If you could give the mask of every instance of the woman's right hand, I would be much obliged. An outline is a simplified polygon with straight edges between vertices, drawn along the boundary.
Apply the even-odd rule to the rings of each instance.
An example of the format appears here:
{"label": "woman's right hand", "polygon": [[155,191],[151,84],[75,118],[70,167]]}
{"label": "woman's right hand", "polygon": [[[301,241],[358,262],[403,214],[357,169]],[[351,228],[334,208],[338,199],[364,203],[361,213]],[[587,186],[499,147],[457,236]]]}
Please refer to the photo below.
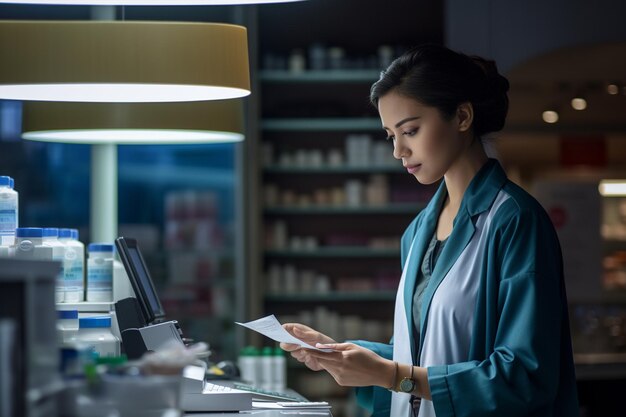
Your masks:
{"label": "woman's right hand", "polygon": [[[328,343],[336,343],[333,339],[305,325],[297,323],[287,323],[282,325],[284,329],[295,337],[313,346],[317,343],[327,344]],[[322,370],[323,368],[316,359],[309,354],[309,350],[297,344],[280,343],[280,347],[284,350],[290,352],[291,356],[300,362],[304,363],[309,369],[316,371]]]}

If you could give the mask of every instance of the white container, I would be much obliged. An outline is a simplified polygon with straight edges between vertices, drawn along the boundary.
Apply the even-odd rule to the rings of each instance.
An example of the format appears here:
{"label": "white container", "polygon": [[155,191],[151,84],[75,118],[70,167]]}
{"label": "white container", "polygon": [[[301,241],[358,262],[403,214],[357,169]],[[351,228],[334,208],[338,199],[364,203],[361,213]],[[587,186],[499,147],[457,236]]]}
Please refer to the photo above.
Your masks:
{"label": "white container", "polygon": [[73,303],[84,301],[85,260],[84,245],[78,239],[78,231],[75,229],[59,229],[59,241],[65,245],[64,270],[65,296],[64,301]]}
{"label": "white container", "polygon": [[273,358],[273,348],[268,346],[263,348],[260,358],[261,366],[262,371],[260,377],[260,388],[271,391],[274,390],[274,374],[273,367],[274,363]]}
{"label": "white container", "polygon": [[57,338],[60,345],[66,344],[74,341],[78,333],[79,325],[78,310],[61,310],[57,312]]}
{"label": "white container", "polygon": [[96,302],[111,302],[113,295],[113,285],[114,263],[113,255],[115,247],[111,244],[105,244],[93,243],[88,246],[87,277],[87,301]]}
{"label": "white container", "polygon": [[346,204],[351,207],[358,207],[362,206],[363,202],[363,193],[364,195],[363,187],[363,183],[358,180],[348,180],[345,185]]}
{"label": "white container", "polygon": [[273,372],[273,389],[276,391],[281,392],[285,390],[287,386],[287,381],[286,383],[287,376],[286,359],[284,351],[279,347],[275,347],[272,358],[273,364],[272,368]]}
{"label": "white container", "polygon": [[79,319],[79,329],[75,341],[80,344],[84,344],[90,347],[102,357],[109,356],[118,356],[120,353],[120,342],[113,334],[111,330],[111,317],[102,316],[96,317],[85,317]]}
{"label": "white container", "polygon": [[16,238],[14,247],[15,257],[19,259],[34,260],[52,260],[52,248],[48,246],[43,245],[43,228],[18,228],[16,231]]}
{"label": "white container", "polygon": [[0,246],[10,246],[14,244],[16,230],[18,226],[18,193],[13,189],[14,182],[12,178],[7,176],[0,176]]}
{"label": "white container", "polygon": [[[15,258],[27,260],[44,260],[51,261],[53,258],[53,248],[43,244],[43,236],[44,232],[42,228],[18,228],[16,231],[16,235],[15,244],[12,248]],[[59,274],[57,278],[57,282],[55,294],[55,299],[61,299],[63,296],[63,275]]]}
{"label": "white container", "polygon": [[252,385],[258,386],[259,382],[259,378],[260,372],[258,372],[258,363],[259,353],[257,349],[253,346],[249,346],[242,349],[239,356],[238,361],[238,366],[240,370],[242,380]]}
{"label": "white container", "polygon": [[43,228],[43,245],[52,248],[52,260],[60,262],[62,266],[62,270],[59,279],[57,280],[56,301],[57,303],[66,301],[65,298],[66,287],[64,267],[65,267],[65,255],[66,245],[58,240],[59,230],[58,228]]}

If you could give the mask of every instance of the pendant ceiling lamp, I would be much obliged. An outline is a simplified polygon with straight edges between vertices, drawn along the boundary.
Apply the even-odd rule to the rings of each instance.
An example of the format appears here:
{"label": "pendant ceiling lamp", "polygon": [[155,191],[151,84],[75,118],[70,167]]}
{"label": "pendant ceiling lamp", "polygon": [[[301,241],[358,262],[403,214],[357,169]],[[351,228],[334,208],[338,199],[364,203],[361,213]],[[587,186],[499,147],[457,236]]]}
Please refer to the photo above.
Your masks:
{"label": "pendant ceiling lamp", "polygon": [[219,100],[213,101],[178,103],[78,103],[56,102],[25,102],[23,109],[23,138],[36,141],[84,144],[91,144],[90,230],[93,241],[112,242],[117,236],[117,146],[121,144],[190,144],[236,142],[243,140],[243,104],[241,100]]}
{"label": "pendant ceiling lamp", "polygon": [[25,4],[45,4],[68,5],[115,5],[138,6],[144,6],[148,5],[157,6],[165,6],[174,5],[178,6],[197,5],[236,5],[249,4],[272,3],[283,3],[300,1],[304,0],[182,0],[178,1],[174,0],[11,0],[0,0],[0,3]]}
{"label": "pendant ceiling lamp", "polygon": [[226,24],[196,23],[103,21],[0,21],[0,99],[40,101],[103,102],[116,102],[120,103],[200,101],[242,97],[250,94],[247,36],[245,27]]}
{"label": "pendant ceiling lamp", "polygon": [[25,102],[23,108],[23,121],[22,138],[29,140],[82,144],[192,144],[237,142],[243,140],[243,103],[239,100],[221,100],[215,101],[177,103],[97,103]]}

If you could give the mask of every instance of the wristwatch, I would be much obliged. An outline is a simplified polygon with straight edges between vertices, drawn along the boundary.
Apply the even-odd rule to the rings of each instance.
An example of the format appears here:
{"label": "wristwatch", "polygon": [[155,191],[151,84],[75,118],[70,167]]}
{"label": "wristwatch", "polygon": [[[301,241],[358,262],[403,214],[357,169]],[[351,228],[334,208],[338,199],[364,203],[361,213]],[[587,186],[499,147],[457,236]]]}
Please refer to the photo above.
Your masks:
{"label": "wristwatch", "polygon": [[411,364],[411,373],[410,377],[404,377],[401,381],[399,386],[400,390],[400,392],[407,393],[411,393],[415,390],[416,383],[413,377],[414,368]]}

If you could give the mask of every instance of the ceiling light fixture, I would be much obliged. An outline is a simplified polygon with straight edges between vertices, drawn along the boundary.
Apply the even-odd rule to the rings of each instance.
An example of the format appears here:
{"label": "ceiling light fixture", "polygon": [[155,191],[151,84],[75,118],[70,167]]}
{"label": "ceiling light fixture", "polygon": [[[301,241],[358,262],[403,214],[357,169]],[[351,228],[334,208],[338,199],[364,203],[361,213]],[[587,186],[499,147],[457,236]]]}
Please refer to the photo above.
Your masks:
{"label": "ceiling light fixture", "polygon": [[139,22],[98,21],[0,21],[0,99],[42,101],[105,102],[168,102],[212,100],[242,97],[250,94],[248,52],[246,27],[211,23]]}
{"label": "ceiling light fixture", "polygon": [[571,104],[572,108],[579,111],[584,110],[587,108],[587,102],[583,97],[579,96],[576,96],[578,97],[574,97],[571,101]]}
{"label": "ceiling light fixture", "polygon": [[607,93],[610,95],[615,95],[619,94],[619,85],[615,83],[612,83],[607,85]]}
{"label": "ceiling light fixture", "polygon": [[23,138],[35,141],[91,144],[90,233],[94,241],[113,241],[117,236],[117,144],[175,144],[236,142],[243,140],[243,117],[242,100],[221,100],[217,101],[182,103],[100,103],[30,102],[24,103],[23,114]]}
{"label": "ceiling light fixture", "polygon": [[242,100],[221,100],[215,101],[180,103],[99,103],[28,102],[24,103],[22,137],[27,140],[81,144],[191,144],[238,142],[244,140]]}
{"label": "ceiling light fixture", "polygon": [[626,180],[601,180],[598,187],[599,193],[603,196],[612,196],[617,197],[626,196]]}
{"label": "ceiling light fixture", "polygon": [[543,121],[547,123],[552,124],[557,123],[559,119],[559,115],[557,111],[555,110],[547,110],[542,113],[542,115]]}

